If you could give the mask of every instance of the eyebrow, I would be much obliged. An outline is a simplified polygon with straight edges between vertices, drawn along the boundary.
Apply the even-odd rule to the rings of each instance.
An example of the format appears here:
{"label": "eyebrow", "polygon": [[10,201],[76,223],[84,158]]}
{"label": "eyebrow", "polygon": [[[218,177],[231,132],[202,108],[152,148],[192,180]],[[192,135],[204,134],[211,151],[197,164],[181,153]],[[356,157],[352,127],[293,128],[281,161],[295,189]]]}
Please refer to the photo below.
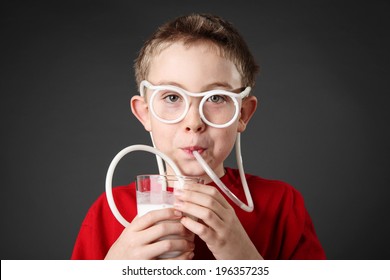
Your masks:
{"label": "eyebrow", "polygon": [[[210,90],[217,88],[222,88],[229,91],[235,90],[237,89],[233,89],[233,88],[229,83],[225,82],[213,82],[215,83],[208,84],[202,88],[200,92],[202,92]],[[186,88],[181,84],[176,82],[170,81],[164,81],[164,80],[156,83],[155,85],[171,85],[179,87],[186,90]],[[241,89],[240,87],[239,89]]]}

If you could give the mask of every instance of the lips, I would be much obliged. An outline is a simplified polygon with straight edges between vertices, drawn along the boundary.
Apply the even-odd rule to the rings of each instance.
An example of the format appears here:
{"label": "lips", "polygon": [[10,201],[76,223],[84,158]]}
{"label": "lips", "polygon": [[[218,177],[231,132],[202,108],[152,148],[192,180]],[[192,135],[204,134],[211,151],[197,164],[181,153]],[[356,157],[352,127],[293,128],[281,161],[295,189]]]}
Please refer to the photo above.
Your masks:
{"label": "lips", "polygon": [[183,151],[188,154],[192,155],[194,151],[196,151],[200,154],[202,154],[206,149],[206,148],[199,146],[188,146],[190,147],[186,147],[182,148]]}

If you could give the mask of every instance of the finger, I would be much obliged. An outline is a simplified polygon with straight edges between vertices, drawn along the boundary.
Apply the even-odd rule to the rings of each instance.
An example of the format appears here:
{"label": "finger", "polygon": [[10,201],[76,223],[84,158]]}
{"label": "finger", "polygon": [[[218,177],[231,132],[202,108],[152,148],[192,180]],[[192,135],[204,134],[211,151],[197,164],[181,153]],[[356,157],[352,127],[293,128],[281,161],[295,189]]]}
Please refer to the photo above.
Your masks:
{"label": "finger", "polygon": [[169,259],[170,260],[192,260],[194,256],[194,252],[192,251],[187,251],[189,252],[185,252],[177,257]]}
{"label": "finger", "polygon": [[[174,207],[187,214],[187,215],[195,217],[203,221],[207,226],[212,228],[216,231],[223,228],[223,220],[221,217],[226,210],[220,207],[220,212],[216,212],[206,207],[186,201],[176,200]],[[195,233],[191,228],[187,228],[191,231]]]}
{"label": "finger", "polygon": [[212,244],[212,242],[216,240],[216,235],[217,235],[215,230],[207,225],[207,224],[196,221],[188,217],[183,217],[180,221],[183,225],[184,226],[195,234],[199,236],[204,242],[208,244]]}
{"label": "finger", "polygon": [[167,208],[165,209],[155,210],[148,213],[142,216],[138,216],[132,221],[131,226],[133,231],[140,231],[150,227],[155,224],[162,221],[167,220],[179,219],[182,217],[182,213],[173,208]]}
{"label": "finger", "polygon": [[186,239],[190,240],[190,234],[188,230],[178,221],[165,221],[154,225],[142,231],[141,237],[139,241],[142,244],[149,244],[154,242],[160,239],[167,239],[167,236],[176,236],[176,238]]}
{"label": "finger", "polygon": [[[194,242],[189,241],[184,239],[165,239],[148,245],[144,247],[144,254],[150,258],[158,258],[164,254],[165,254],[169,252],[173,254],[178,254],[179,256],[183,254],[182,252],[189,252],[194,250],[195,246]],[[170,257],[168,253],[167,256],[169,258],[173,258],[178,257],[174,255]]]}
{"label": "finger", "polygon": [[200,193],[207,194],[207,195],[212,197],[220,203],[224,208],[229,209],[231,206],[216,187],[200,184],[186,184],[183,186],[183,190],[187,190]]}
{"label": "finger", "polygon": [[[210,195],[206,193],[202,193],[194,191],[187,190],[183,190],[176,193],[175,202],[174,207],[179,210],[186,213],[194,216],[201,219],[206,218],[212,213],[205,212],[206,210],[210,210],[216,214],[221,220],[225,214],[226,210],[227,210],[219,201],[215,199],[215,197]],[[199,206],[205,209],[203,209],[195,206]]]}

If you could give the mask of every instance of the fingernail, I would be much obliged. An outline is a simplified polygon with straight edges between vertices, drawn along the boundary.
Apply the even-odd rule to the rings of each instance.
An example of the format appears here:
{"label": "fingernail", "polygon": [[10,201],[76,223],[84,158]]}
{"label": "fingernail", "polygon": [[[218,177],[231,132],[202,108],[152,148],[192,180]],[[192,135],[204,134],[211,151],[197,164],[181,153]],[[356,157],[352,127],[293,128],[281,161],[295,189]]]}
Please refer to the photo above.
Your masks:
{"label": "fingernail", "polygon": [[182,212],[180,211],[175,210],[174,213],[175,216],[181,217],[182,216]]}
{"label": "fingernail", "polygon": [[194,256],[194,252],[192,252],[188,255],[188,259],[192,259]]}

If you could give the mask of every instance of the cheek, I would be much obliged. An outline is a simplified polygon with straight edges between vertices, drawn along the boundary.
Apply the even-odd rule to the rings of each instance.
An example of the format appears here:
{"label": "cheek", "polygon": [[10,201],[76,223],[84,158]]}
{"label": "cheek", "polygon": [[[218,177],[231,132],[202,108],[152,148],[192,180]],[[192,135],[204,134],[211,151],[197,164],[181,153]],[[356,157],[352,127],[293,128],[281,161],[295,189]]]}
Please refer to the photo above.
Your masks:
{"label": "cheek", "polygon": [[227,130],[222,133],[221,132],[218,136],[218,138],[213,138],[219,140],[215,142],[216,146],[216,151],[221,152],[228,154],[229,154],[235,143],[236,137],[236,130],[232,128],[228,130]]}
{"label": "cheek", "polygon": [[155,144],[159,150],[163,151],[167,151],[171,146],[172,148],[172,139],[174,139],[176,130],[171,127],[173,126],[163,124],[159,122],[157,123],[152,123],[152,127],[153,139]]}

